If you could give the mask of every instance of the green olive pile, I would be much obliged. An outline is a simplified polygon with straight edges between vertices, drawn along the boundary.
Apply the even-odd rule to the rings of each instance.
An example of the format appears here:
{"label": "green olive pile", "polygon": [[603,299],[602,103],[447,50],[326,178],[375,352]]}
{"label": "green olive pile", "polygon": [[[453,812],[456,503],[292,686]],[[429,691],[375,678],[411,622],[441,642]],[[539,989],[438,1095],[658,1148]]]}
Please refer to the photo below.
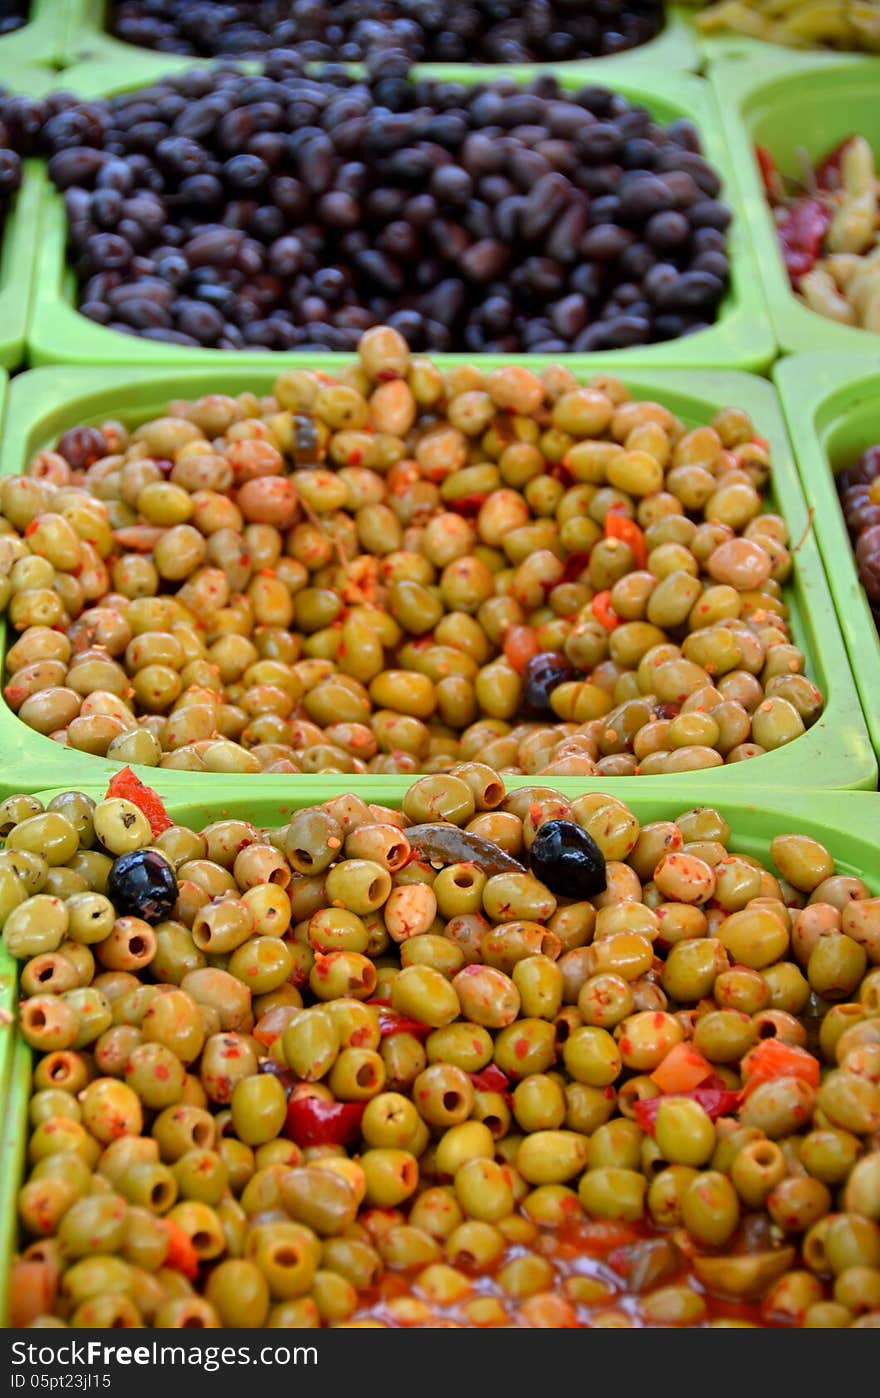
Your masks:
{"label": "green olive pile", "polygon": [[746,413],[730,407],[691,431],[660,403],[633,401],[620,380],[600,375],[582,387],[565,367],[438,370],[428,359],[413,357],[397,332],[381,326],[363,335],[358,359],[333,379],[320,372],[285,371],[269,395],[212,396],[169,404],[169,414],[128,431],[118,422],[72,429],[30,462],[27,475],[0,480],[0,602],[19,637],[7,652],[5,699],[27,725],[72,748],[127,763],[215,772],[438,772],[476,756],[503,772],[610,776],[684,771],[752,758],[796,739],[821,714],[822,695],[804,675],[804,655],[791,641],[782,587],[792,568],[785,521],[761,508],[769,454]]}
{"label": "green olive pile", "polygon": [[581,1326],[778,1324],[831,1327],[880,1325],[880,900],[859,877],[837,872],[829,851],[807,835],[777,834],[765,863],[727,850],[737,840],[718,811],[702,807],[647,825],[607,793],[568,799],[542,786],[508,793],[490,768],[473,763],[415,781],[398,812],[346,795],[297,813],[275,831],[223,817],[198,832],[160,820],[161,833],[126,799],[12,797],[1,806],[0,917],[4,944],[21,962],[20,1032],[35,1051],[26,1177],[18,1199],[23,1242],[12,1279],[13,1325],[127,1326]]}

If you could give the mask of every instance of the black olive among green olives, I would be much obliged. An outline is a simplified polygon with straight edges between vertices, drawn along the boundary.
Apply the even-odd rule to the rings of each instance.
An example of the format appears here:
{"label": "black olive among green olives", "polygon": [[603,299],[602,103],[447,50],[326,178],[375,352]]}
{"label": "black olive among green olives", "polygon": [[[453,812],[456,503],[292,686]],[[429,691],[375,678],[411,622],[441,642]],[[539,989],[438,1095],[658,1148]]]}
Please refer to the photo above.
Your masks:
{"label": "black olive among green olives", "polygon": [[589,833],[576,823],[568,820],[550,820],[540,827],[530,848],[529,857],[532,871],[557,894],[576,899],[588,898],[604,892],[606,887],[605,861],[601,851]]}
{"label": "black olive among green olives", "polygon": [[[499,774],[472,760],[414,782],[396,811],[348,793],[292,814],[272,830],[225,812],[199,832],[171,824],[155,837],[142,810],[124,798],[9,799],[1,865],[0,934],[22,969],[16,1027],[34,1058],[10,1303],[13,1326],[192,1327],[430,1326],[584,1328],[758,1326],[872,1328],[880,1316],[880,961],[872,884],[837,864],[821,839],[780,832],[757,858],[719,811],[703,806],[644,824],[618,797],[533,786],[507,791]],[[135,910],[125,868],[140,872]]]}
{"label": "black olive among green olives", "polygon": [[107,884],[108,897],[119,911],[137,916],[152,924],[159,923],[169,916],[177,899],[178,887],[174,872],[167,860],[158,852],[148,849],[138,849],[122,855],[116,859],[109,873]]}

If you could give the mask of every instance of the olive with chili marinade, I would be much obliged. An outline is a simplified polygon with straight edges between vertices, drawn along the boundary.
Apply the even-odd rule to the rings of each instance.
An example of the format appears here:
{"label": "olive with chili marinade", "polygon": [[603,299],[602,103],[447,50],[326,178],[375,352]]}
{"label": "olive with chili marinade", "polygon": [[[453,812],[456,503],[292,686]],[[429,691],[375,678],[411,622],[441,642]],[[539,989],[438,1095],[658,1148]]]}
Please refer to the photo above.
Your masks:
{"label": "olive with chili marinade", "polygon": [[[365,331],[355,360],[335,373],[286,369],[262,398],[248,391],[170,402],[164,415],[128,429],[115,421],[63,432],[54,451],[37,451],[24,475],[0,480],[0,603],[19,635],[7,653],[4,699],[25,725],[89,757],[204,773],[426,773],[438,786],[416,820],[455,822],[492,809],[482,785],[440,780],[461,760],[510,774],[613,777],[703,770],[756,757],[795,740],[820,718],[823,702],[793,636],[784,586],[795,564],[784,519],[761,511],[770,453],[747,414],[731,406],[692,429],[662,403],[634,400],[623,382],[605,373],[580,382],[565,364],[436,367],[389,325]],[[128,830],[101,840],[117,856],[140,842]],[[333,850],[321,840],[307,871],[316,875]]]}
{"label": "olive with chili marinade", "polygon": [[[61,793],[45,813],[38,799],[9,798],[0,934],[22,964],[20,1034],[35,1055],[26,1176],[18,1196],[22,1251],[12,1264],[12,1325],[184,1327],[195,1324],[580,1327],[725,1325],[733,1301],[740,1324],[875,1327],[880,1317],[880,1218],[875,1143],[880,1124],[880,986],[873,887],[838,866],[821,839],[782,833],[756,858],[732,852],[749,832],[706,806],[646,825],[621,800],[595,792],[572,798],[536,785],[507,792],[500,777],[473,761],[415,783],[397,811],[342,794],[272,830],[224,815],[199,833],[171,824],[157,794],[126,784],[132,801]],[[179,886],[170,914],[154,926],[101,893],[113,864],[100,850],[136,837],[142,844],[116,861],[173,851]],[[589,849],[571,830],[593,837],[607,862],[601,893],[573,877],[563,893],[538,877],[542,849]],[[319,876],[290,866],[304,830],[331,822],[338,833]],[[372,864],[392,838],[417,858]],[[490,835],[528,856],[532,872],[502,867],[512,858]],[[52,910],[58,945],[43,945],[44,904]],[[36,852],[52,824],[52,863]],[[428,806],[447,820],[412,826]],[[364,874],[378,881],[363,909]]]}

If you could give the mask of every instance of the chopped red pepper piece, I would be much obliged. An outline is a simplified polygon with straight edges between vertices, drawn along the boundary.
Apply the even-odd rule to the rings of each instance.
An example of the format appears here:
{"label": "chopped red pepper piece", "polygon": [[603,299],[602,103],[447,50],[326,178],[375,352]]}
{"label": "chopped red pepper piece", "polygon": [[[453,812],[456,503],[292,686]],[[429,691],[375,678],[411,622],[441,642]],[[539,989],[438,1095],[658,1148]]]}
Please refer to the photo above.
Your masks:
{"label": "chopped red pepper piece", "polygon": [[163,802],[154,789],[145,785],[127,765],[111,778],[105,798],[119,798],[127,800],[139,808],[148,819],[153,836],[156,837],[172,826],[173,822],[168,816]]}
{"label": "chopped red pepper piece", "polygon": [[844,153],[854,138],[850,136],[840,142],[828,155],[815,170],[815,177],[817,186],[824,191],[835,192],[841,188],[841,166]]}
{"label": "chopped red pepper piece", "polygon": [[798,200],[790,206],[782,223],[778,226],[777,233],[784,261],[792,283],[812,268],[820,254],[825,236],[831,223],[831,212],[821,200],[807,196]]}
{"label": "chopped red pepper piece", "polygon": [[606,539],[614,538],[619,539],[628,545],[633,553],[637,569],[645,569],[647,561],[647,550],[644,533],[640,526],[613,505],[606,513],[604,527]]}
{"label": "chopped red pepper piece", "polygon": [[327,1144],[346,1146],[354,1143],[359,1138],[361,1122],[366,1104],[362,1102],[329,1102],[314,1096],[292,1096],[288,1103],[284,1133],[287,1138],[302,1147]]}
{"label": "chopped red pepper piece", "polygon": [[430,1026],[420,1021],[403,1016],[389,1007],[381,1006],[378,1014],[381,1038],[387,1038],[400,1033],[408,1033],[422,1040],[426,1039],[432,1031]]}
{"label": "chopped red pepper piece", "polygon": [[653,1136],[655,1130],[657,1113],[662,1102],[680,1098],[696,1101],[712,1120],[733,1113],[739,1104],[741,1096],[739,1092],[721,1087],[702,1086],[687,1092],[666,1094],[636,1102],[634,1106],[634,1115],[637,1123],[643,1131]]}
{"label": "chopped red pepper piece", "polygon": [[27,685],[19,683],[12,682],[3,689],[3,695],[8,705],[13,709],[17,710],[29,695],[29,689]]}
{"label": "chopped red pepper piece", "polygon": [[673,1046],[658,1066],[650,1075],[652,1080],[664,1094],[683,1093],[693,1090],[705,1083],[707,1079],[715,1076],[712,1064],[690,1044],[680,1043]]}
{"label": "chopped red pepper piece", "polygon": [[505,1092],[509,1091],[511,1084],[505,1073],[492,1062],[487,1067],[480,1071],[469,1075],[476,1090],[491,1092]]}
{"label": "chopped red pepper piece", "polygon": [[610,604],[610,590],[598,592],[593,598],[591,604],[591,611],[598,622],[609,632],[613,632],[620,623],[620,619]]}
{"label": "chopped red pepper piece", "polygon": [[528,663],[540,650],[540,646],[533,628],[527,625],[516,625],[510,627],[506,633],[503,642],[503,650],[505,657],[511,666],[519,673],[523,671]]}
{"label": "chopped red pepper piece", "polygon": [[769,195],[774,196],[778,195],[779,183],[778,176],[774,159],[771,153],[763,146],[756,144],[754,150],[765,192]]}
{"label": "chopped red pepper piece", "polygon": [[300,1012],[298,1008],[291,1005],[276,1005],[262,1016],[253,1029],[253,1036],[262,1046],[270,1047],[283,1033],[288,1024]]}
{"label": "chopped red pepper piece", "polygon": [[743,1097],[747,1098],[759,1084],[785,1077],[796,1077],[814,1087],[818,1086],[820,1078],[820,1065],[816,1058],[804,1049],[784,1043],[777,1039],[766,1039],[746,1054],[741,1063],[741,1070],[744,1081]]}
{"label": "chopped red pepper piece", "polygon": [[199,1267],[198,1255],[189,1235],[178,1224],[167,1218],[162,1218],[161,1222],[169,1235],[169,1248],[163,1265],[180,1272],[191,1281],[197,1279]]}
{"label": "chopped red pepper piece", "polygon": [[591,555],[587,552],[578,551],[570,553],[564,563],[562,574],[554,586],[575,581],[589,564]]}

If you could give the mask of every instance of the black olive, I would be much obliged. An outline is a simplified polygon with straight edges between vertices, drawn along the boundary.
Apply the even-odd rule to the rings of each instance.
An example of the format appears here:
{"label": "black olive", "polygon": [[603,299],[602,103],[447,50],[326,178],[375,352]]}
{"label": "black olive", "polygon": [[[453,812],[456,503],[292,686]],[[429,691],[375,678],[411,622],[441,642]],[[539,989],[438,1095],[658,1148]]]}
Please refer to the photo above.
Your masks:
{"label": "black olive", "polygon": [[178,896],[178,886],[174,870],[166,859],[157,851],[143,849],[129,852],[116,859],[108,875],[107,894],[120,916],[136,916],[153,925],[169,917]]}
{"label": "black olive", "polygon": [[554,893],[563,897],[580,900],[587,899],[606,891],[606,868],[604,856],[593,838],[578,824],[565,820],[553,820],[541,825],[529,852],[531,872]]}

